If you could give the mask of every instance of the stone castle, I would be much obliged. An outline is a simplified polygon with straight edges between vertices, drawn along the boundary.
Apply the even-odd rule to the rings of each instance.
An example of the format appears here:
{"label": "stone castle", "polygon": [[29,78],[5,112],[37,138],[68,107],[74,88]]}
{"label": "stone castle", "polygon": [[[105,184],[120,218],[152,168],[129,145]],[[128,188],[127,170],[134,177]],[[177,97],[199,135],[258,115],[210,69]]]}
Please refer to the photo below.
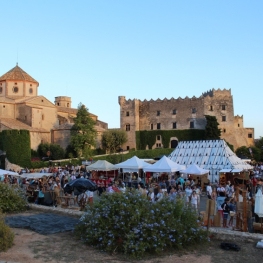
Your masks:
{"label": "stone castle", "polygon": [[[254,145],[254,128],[244,128],[243,123],[243,116],[235,116],[234,113],[233,96],[231,94],[231,90],[212,89],[198,97],[173,98],[160,100],[161,99],[147,101],[147,100],[142,101],[137,99],[130,100],[126,100],[125,96],[119,96],[120,114],[120,118],[121,128],[127,132],[128,138],[128,142],[122,147],[125,149],[129,149],[136,148],[136,131],[167,130],[177,129],[181,130],[190,129],[205,129],[206,123],[205,115],[215,116],[219,124],[219,128],[221,129],[221,138],[233,145],[235,149],[241,146],[249,146]],[[161,136],[157,136],[155,145],[149,146],[153,148],[163,147]],[[176,138],[170,138],[171,148],[174,148],[173,143]]]}
{"label": "stone castle", "polygon": [[[58,144],[65,149],[68,145],[70,140],[70,130],[73,124],[73,120],[76,116],[78,109],[72,108],[71,105],[71,97],[61,96],[55,97],[55,102],[53,103],[44,97],[38,94],[39,83],[17,65],[15,67],[0,77],[0,131],[5,130],[17,129],[18,130],[22,129],[30,131],[31,149],[36,150],[40,143],[51,143]],[[97,131],[97,148],[101,147],[101,136],[104,131],[108,129],[108,124],[99,120],[97,116],[91,113],[90,114],[91,116],[96,123],[95,127]]]}

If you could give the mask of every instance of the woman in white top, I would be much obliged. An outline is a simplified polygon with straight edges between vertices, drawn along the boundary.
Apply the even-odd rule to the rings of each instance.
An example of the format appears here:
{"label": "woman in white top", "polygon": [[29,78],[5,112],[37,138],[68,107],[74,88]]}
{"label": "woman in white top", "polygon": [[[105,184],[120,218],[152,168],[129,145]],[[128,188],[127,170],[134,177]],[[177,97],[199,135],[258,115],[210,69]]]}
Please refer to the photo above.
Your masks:
{"label": "woman in white top", "polygon": [[191,196],[191,204],[194,209],[195,207],[196,212],[197,211],[198,197],[196,193],[196,191],[193,191],[192,195]]}

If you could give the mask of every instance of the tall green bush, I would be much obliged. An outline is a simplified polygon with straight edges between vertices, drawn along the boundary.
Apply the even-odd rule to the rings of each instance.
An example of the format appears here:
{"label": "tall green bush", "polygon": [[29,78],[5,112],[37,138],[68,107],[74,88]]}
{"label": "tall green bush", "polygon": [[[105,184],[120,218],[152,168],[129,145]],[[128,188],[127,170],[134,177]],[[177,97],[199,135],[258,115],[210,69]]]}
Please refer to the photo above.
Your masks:
{"label": "tall green bush", "polygon": [[19,165],[23,167],[28,167],[30,166],[31,154],[30,139],[30,135],[29,131],[25,130],[5,130],[1,132],[0,141],[1,139],[2,150],[6,151],[6,156],[11,163],[14,163]]}
{"label": "tall green bush", "polygon": [[8,184],[0,183],[0,211],[5,212],[3,213],[10,212],[17,212],[26,210],[27,206],[27,203],[25,199],[25,195],[23,191],[18,187],[14,187]]}
{"label": "tall green bush", "polygon": [[14,238],[14,234],[11,230],[9,226],[5,224],[3,213],[2,215],[0,211],[0,252],[8,250],[8,248],[12,247]]}
{"label": "tall green bush", "polygon": [[89,208],[87,212],[81,219],[75,230],[76,235],[87,244],[108,252],[118,251],[136,257],[141,257],[145,252],[157,253],[165,250],[169,248],[180,249],[199,242],[204,242],[207,240],[205,231],[199,227],[196,212],[191,209],[191,207],[186,206],[180,198],[175,202],[165,198],[156,203],[149,202],[146,197],[142,197],[137,191],[133,192],[105,194],[101,197],[100,202],[95,203],[93,207]]}

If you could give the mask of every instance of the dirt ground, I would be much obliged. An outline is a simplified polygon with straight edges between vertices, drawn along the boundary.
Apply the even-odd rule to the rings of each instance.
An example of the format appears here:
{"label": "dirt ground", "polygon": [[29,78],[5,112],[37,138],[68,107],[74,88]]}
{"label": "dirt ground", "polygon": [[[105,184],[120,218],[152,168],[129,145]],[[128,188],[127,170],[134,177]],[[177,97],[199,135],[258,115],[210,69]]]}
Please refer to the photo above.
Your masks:
{"label": "dirt ground", "polygon": [[129,262],[152,263],[192,262],[199,263],[220,262],[220,263],[243,262],[254,263],[263,262],[263,249],[256,248],[256,243],[235,243],[242,247],[240,252],[221,250],[220,245],[221,241],[211,239],[211,243],[204,247],[200,245],[188,251],[172,252],[167,252],[163,255],[152,256],[148,255],[142,260],[134,260],[126,258],[122,255],[111,255],[99,251],[80,243],[80,241],[76,240],[72,232],[66,232],[58,234],[48,235],[41,235],[30,230],[14,228],[12,229],[15,234],[14,245],[6,252],[2,252],[0,255],[0,263],[4,262],[29,263],[41,263],[45,262],[56,263],[65,263],[69,262],[80,263],[84,262],[95,263],[110,262],[114,263]]}

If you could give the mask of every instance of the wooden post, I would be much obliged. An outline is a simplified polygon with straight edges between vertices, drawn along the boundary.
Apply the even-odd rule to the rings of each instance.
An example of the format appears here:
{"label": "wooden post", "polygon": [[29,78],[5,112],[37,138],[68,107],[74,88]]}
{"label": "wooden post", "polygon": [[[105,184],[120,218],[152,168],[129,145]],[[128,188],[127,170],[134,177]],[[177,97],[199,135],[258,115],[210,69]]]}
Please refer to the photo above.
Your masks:
{"label": "wooden post", "polygon": [[246,190],[242,190],[243,202],[243,219],[242,230],[243,232],[247,232],[247,219],[248,215],[247,210],[247,192]]}
{"label": "wooden post", "polygon": [[210,199],[208,199],[208,209],[207,224],[207,232],[210,226],[210,217],[211,209],[211,205],[212,201],[211,203],[212,200]]}

